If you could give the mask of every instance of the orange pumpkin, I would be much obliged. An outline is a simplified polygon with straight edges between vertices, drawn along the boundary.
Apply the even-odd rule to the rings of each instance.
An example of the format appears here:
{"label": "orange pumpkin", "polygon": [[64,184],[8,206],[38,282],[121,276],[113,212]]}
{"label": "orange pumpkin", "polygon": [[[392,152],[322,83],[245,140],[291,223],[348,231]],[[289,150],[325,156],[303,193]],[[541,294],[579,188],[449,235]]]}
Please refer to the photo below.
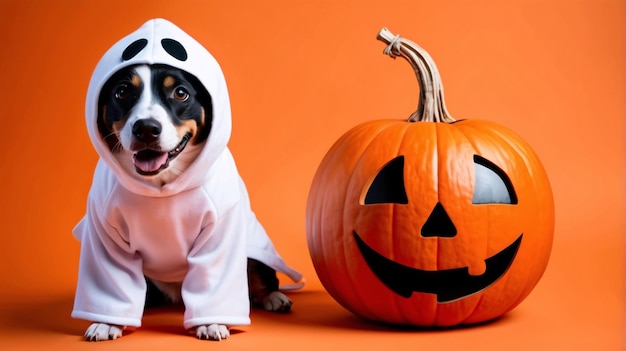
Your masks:
{"label": "orange pumpkin", "polygon": [[382,29],[378,38],[388,44],[385,53],[407,59],[416,71],[420,87],[419,109],[408,120],[378,120],[364,123],[347,132],[330,149],[318,168],[309,193],[306,222],[308,248],[316,271],[324,287],[345,308],[364,318],[395,324],[422,326],[449,326],[482,322],[495,318],[513,309],[528,295],[541,278],[549,259],[554,229],[554,208],[551,188],[544,168],[528,144],[510,130],[490,122],[474,120],[454,120],[444,107],[443,90],[435,64],[427,53],[416,44]]}

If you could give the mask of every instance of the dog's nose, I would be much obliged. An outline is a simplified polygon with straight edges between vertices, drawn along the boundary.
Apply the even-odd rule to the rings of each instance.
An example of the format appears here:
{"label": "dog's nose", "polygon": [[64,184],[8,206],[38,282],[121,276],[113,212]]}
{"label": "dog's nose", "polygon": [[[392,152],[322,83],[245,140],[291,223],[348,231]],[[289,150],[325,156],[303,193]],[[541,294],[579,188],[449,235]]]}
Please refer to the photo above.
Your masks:
{"label": "dog's nose", "polygon": [[145,143],[149,143],[155,141],[159,136],[162,130],[161,123],[154,119],[151,118],[147,119],[142,119],[137,121],[133,124],[132,131],[133,135],[140,141]]}

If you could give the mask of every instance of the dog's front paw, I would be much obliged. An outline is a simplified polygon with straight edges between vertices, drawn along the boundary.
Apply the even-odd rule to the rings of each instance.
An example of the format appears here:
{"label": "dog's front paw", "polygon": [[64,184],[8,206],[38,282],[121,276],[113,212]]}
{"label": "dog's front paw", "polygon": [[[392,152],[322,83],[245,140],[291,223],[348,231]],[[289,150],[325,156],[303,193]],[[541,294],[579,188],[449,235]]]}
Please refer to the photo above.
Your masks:
{"label": "dog's front paw", "polygon": [[219,341],[223,339],[226,339],[230,337],[230,333],[228,329],[225,325],[212,324],[207,326],[208,325],[198,326],[196,329],[196,334],[198,339],[205,340],[215,340]]}
{"label": "dog's front paw", "polygon": [[264,298],[262,302],[264,309],[268,311],[274,312],[285,313],[290,312],[292,304],[292,301],[284,294],[278,291],[273,291]]}
{"label": "dog's front paw", "polygon": [[84,335],[85,340],[90,341],[98,341],[113,340],[121,337],[122,333],[123,327],[119,326],[111,325],[104,323],[94,323],[89,326]]}

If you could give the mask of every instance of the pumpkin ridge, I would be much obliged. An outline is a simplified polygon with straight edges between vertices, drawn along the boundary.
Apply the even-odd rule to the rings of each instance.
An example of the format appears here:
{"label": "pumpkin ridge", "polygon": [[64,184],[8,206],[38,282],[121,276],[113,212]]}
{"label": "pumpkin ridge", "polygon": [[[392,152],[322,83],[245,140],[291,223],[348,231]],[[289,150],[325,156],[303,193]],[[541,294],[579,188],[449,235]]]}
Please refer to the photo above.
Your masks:
{"label": "pumpkin ridge", "polygon": [[[435,133],[433,133],[436,139],[435,143],[436,147],[433,153],[436,160],[437,167],[436,168],[437,174],[433,175],[433,179],[437,179],[437,203],[441,204],[441,199],[440,195],[442,190],[441,187],[441,183],[442,183],[440,178],[441,174],[440,170],[442,166],[441,163],[441,159],[439,155],[440,146],[439,144],[442,139],[440,136],[440,129],[438,125],[435,125]],[[441,270],[443,268],[440,266],[441,256],[441,241],[443,238],[438,236],[436,239],[437,248],[436,265],[437,270]],[[452,218],[449,219],[452,220]]]}
{"label": "pumpkin ridge", "polygon": [[459,323],[460,324],[467,324],[467,320],[468,320],[478,311],[480,306],[483,301],[485,295],[483,294],[479,294],[477,301],[471,309],[471,312],[464,316]]}
{"label": "pumpkin ridge", "polygon": [[[398,314],[402,316],[406,323],[410,323],[411,319],[399,303],[397,299],[391,299],[394,307]],[[408,130],[413,126],[411,124],[407,124],[404,129],[402,135],[398,148],[397,154],[400,155],[401,151],[405,143]],[[390,212],[391,222],[391,229],[390,233],[395,233],[396,223],[396,217],[397,211],[395,211],[395,204],[390,206],[391,208]],[[396,245],[400,245],[403,246],[403,243],[397,241],[395,236],[391,235],[391,241],[392,253],[396,253]],[[406,183],[407,179],[406,174],[406,163],[404,168],[405,176],[405,190],[406,188]],[[412,199],[409,199],[409,203],[411,203]],[[413,314],[412,310],[409,314]],[[409,204],[405,205],[409,207]]]}
{"label": "pumpkin ridge", "polygon": [[[459,135],[463,137],[468,144],[469,144],[474,151],[479,149],[474,140],[469,135],[464,127],[468,126],[464,124],[465,125],[461,125],[455,126],[455,131],[457,131]],[[484,251],[483,257],[490,257],[489,250],[489,246],[490,236],[485,234]],[[491,224],[491,219],[492,215],[491,211],[487,211],[487,218],[486,222]],[[476,310],[480,301],[479,300],[472,310]],[[476,182],[475,177],[477,176],[474,174],[474,183]],[[470,317],[474,312],[474,311],[469,315]],[[489,232],[489,228],[485,229]],[[474,130],[477,128],[473,128]],[[481,299],[482,301],[482,294]],[[473,127],[468,127],[471,128]]]}
{"label": "pumpkin ridge", "polygon": [[[397,153],[399,156],[403,149],[405,144],[407,133],[412,126],[410,123],[407,123],[403,130],[402,137],[398,145],[398,149]],[[396,232],[395,229],[397,227],[396,220],[396,211],[394,211],[395,205],[391,206],[391,233]],[[401,243],[397,244],[394,235],[391,240],[392,240],[391,245],[392,249],[392,253],[395,253],[397,245],[403,246],[406,244]],[[406,170],[407,166],[405,162],[405,164],[403,172],[405,172],[405,190],[406,188],[406,184],[409,179],[406,176]],[[413,200],[409,199],[409,203],[405,206],[410,206]],[[390,257],[390,259],[395,259],[395,257]]]}
{"label": "pumpkin ridge", "polygon": [[[326,155],[321,161],[319,170],[315,175],[312,183],[312,187],[317,188],[326,188],[327,179],[327,175],[334,169],[328,166],[333,164],[335,159],[341,157],[341,153],[337,151],[349,136],[345,135],[334,143],[330,149],[333,153]],[[318,275],[325,275],[329,270],[327,269],[333,265],[329,263],[325,250],[319,249],[330,245],[326,242],[329,238],[322,235],[308,240],[309,252],[315,252],[319,259],[314,259],[315,263],[314,268],[318,271]],[[309,216],[315,218],[324,214],[330,200],[329,197],[321,197],[323,198],[312,197],[308,204],[307,203]],[[316,225],[322,227],[318,230],[324,231],[327,224],[309,220],[310,225]],[[337,288],[334,284],[328,287],[329,292],[334,293]],[[313,227],[309,230],[316,230]]]}
{"label": "pumpkin ridge", "polygon": [[[335,164],[337,159],[341,159],[343,154],[338,151],[350,144],[349,141],[353,138],[352,134],[348,133],[334,143],[331,147],[328,155],[322,160],[320,169],[324,171],[320,174],[316,174],[313,181],[312,187],[320,187],[325,190],[328,186],[328,175],[334,171],[334,168],[326,166]],[[311,252],[315,252],[317,255],[321,255],[321,260],[315,260],[317,263],[316,271],[319,270],[322,275],[329,271],[327,267],[335,266],[332,262],[333,258],[329,259],[326,255],[325,251],[320,249],[330,244],[324,241],[330,238],[323,236],[318,236],[316,240],[311,240],[309,244]],[[313,197],[314,203],[309,204],[311,209],[317,211],[313,216],[315,219],[318,215],[322,215],[327,211],[328,203],[333,201],[328,197],[323,197],[320,201],[316,201],[316,197]],[[334,292],[342,288],[333,284],[328,288]],[[353,128],[353,132],[366,126],[363,124]],[[316,225],[327,226],[323,222]],[[348,268],[344,264],[345,271],[349,272]],[[346,195],[344,194],[343,202],[345,203],[345,199]],[[334,293],[335,297],[341,295]],[[324,267],[318,267],[321,263]],[[339,229],[344,230],[343,227]]]}
{"label": "pumpkin ridge", "polygon": [[[395,127],[395,124],[387,124],[380,126],[375,135],[371,136],[369,141],[367,143],[363,142],[364,147],[360,151],[360,157],[354,162],[354,166],[348,178],[349,179],[344,190],[343,203],[343,208],[350,208],[348,192],[349,192],[355,180],[355,174],[360,165],[363,161],[368,150],[380,135],[390,128]],[[355,247],[352,243],[349,245],[344,245],[342,258],[347,271],[350,272],[348,257],[351,257],[349,250]],[[341,224],[341,232],[345,234],[347,232],[351,233],[355,228],[346,228],[346,224],[351,222],[345,220],[346,212],[345,210],[343,211]],[[367,305],[363,301],[368,301],[362,297],[359,290],[355,288],[354,295],[356,300],[358,300],[358,305],[361,306]],[[353,286],[358,286],[353,279],[357,279],[356,275],[348,274],[349,280]],[[369,126],[369,123],[377,124],[377,121],[375,121],[364,124]],[[362,188],[358,191],[362,192]],[[344,242],[346,237],[344,235]],[[355,308],[352,305],[351,308]]]}
{"label": "pumpkin ridge", "polygon": [[[497,145],[501,151],[501,155],[506,155],[507,163],[512,163],[518,165],[525,165],[520,169],[503,169],[507,174],[511,172],[528,172],[536,166],[529,164],[526,152],[520,153],[521,148],[515,147],[510,141],[512,137],[502,134],[512,134],[506,128],[490,123],[479,125],[472,123],[467,123],[460,129],[472,144],[475,150],[480,150],[486,147],[491,150],[494,150],[493,145]],[[491,285],[501,285],[500,292],[505,291],[518,290],[515,299],[509,299],[508,303],[500,307],[506,311],[488,319],[494,318],[511,310],[524,300],[535,285],[528,281],[524,282],[522,289],[511,289],[509,285],[517,283],[511,281],[511,275],[506,274]],[[478,311],[483,307],[479,304],[475,306],[475,311],[466,318],[463,323],[471,322],[474,317],[474,312]],[[469,135],[481,137],[481,145],[477,145],[473,139]],[[489,257],[489,235],[486,238],[486,257]],[[491,223],[492,211],[487,211],[488,221],[486,222]],[[488,309],[480,312],[483,315],[490,315],[492,312]],[[515,266],[517,261],[516,259],[508,270],[512,270]],[[467,133],[466,128],[473,131],[473,133]],[[527,174],[529,178],[534,178],[531,174]],[[519,184],[513,184],[515,188]],[[519,139],[514,140],[519,143]],[[528,284],[533,286],[529,288]],[[529,147],[527,144],[523,146]]]}
{"label": "pumpkin ridge", "polygon": [[[482,136],[481,141],[484,140],[485,133],[489,135],[489,139],[493,140],[492,137],[491,129],[488,129],[488,133],[484,128],[480,128],[472,123],[468,123],[458,126],[458,130],[473,148],[471,149],[478,151],[483,148],[476,141],[474,136],[478,135]],[[470,320],[476,311],[479,311],[481,307],[481,303],[484,297],[482,294],[480,299],[473,308],[471,313],[460,323],[466,323],[467,320]],[[490,235],[485,235],[484,257],[490,257]],[[505,274],[497,280],[499,281],[494,282],[491,286],[495,285],[499,283],[505,286],[509,279],[509,274]],[[491,223],[494,216],[493,211],[487,210],[486,213],[487,218],[486,223]],[[507,140],[502,140],[502,138],[498,138],[498,143],[493,143],[500,146],[504,144],[509,144]],[[511,267],[515,264],[514,260],[508,270],[511,270]],[[472,133],[468,133],[468,129],[472,131]],[[485,229],[489,232],[489,228]]]}

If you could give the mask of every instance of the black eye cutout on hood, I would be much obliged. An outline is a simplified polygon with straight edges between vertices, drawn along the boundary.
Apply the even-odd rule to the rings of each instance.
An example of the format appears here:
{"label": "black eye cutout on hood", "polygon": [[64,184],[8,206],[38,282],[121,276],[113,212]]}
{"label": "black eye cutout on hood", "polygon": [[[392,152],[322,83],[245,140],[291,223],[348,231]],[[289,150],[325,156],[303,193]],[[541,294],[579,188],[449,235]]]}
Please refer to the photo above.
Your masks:
{"label": "black eye cutout on hood", "polygon": [[188,57],[185,49],[181,43],[173,39],[166,38],[161,40],[161,44],[164,50],[173,57],[181,61],[186,61]]}
{"label": "black eye cutout on hood", "polygon": [[123,51],[122,55],[122,59],[123,61],[127,61],[133,58],[147,46],[148,40],[143,38],[137,40],[132,43]]}
{"label": "black eye cutout on hood", "polygon": [[[165,51],[173,57],[180,61],[186,61],[188,57],[187,52],[184,47],[181,43],[173,39],[166,38],[161,40],[161,45]],[[122,61],[127,61],[132,59],[146,47],[148,43],[148,40],[144,38],[136,40],[132,43],[123,51],[122,56]]]}

